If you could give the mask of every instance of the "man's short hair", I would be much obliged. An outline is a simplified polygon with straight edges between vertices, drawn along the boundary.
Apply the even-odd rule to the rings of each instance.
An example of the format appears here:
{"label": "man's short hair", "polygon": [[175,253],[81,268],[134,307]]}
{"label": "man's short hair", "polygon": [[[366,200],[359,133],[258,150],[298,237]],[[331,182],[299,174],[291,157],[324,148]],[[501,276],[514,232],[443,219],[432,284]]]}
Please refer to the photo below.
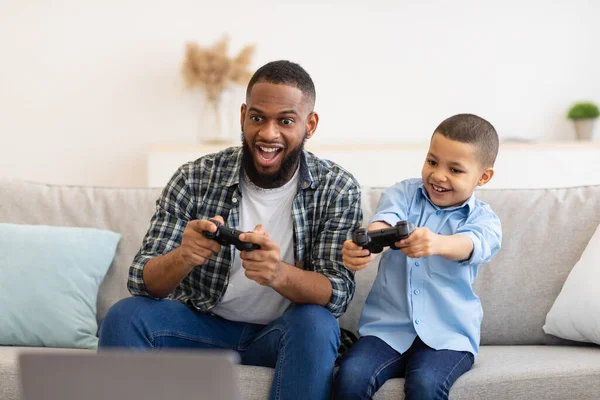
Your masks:
{"label": "man's short hair", "polygon": [[433,134],[438,133],[449,139],[464,143],[476,145],[479,162],[484,168],[493,167],[498,153],[499,145],[499,141],[497,133],[494,127],[487,120],[472,114],[459,114],[448,118],[441,123],[436,129]]}
{"label": "man's short hair", "polygon": [[303,100],[307,102],[311,111],[313,111],[316,98],[315,86],[309,74],[298,64],[285,60],[281,60],[268,63],[258,69],[249,81],[246,93],[247,98],[249,97],[254,84],[263,82],[277,84],[281,84],[294,87],[300,90],[303,94]]}

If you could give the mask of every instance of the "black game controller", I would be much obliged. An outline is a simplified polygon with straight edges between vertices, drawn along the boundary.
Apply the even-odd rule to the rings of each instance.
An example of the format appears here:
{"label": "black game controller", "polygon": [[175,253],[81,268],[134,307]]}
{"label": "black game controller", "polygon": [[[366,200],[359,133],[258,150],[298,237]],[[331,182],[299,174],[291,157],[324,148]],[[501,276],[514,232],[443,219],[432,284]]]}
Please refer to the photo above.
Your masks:
{"label": "black game controller", "polygon": [[213,219],[208,220],[213,223],[217,226],[216,232],[212,232],[204,231],[204,235],[208,238],[216,241],[222,245],[233,245],[240,251],[250,251],[260,249],[260,246],[256,244],[248,242],[243,242],[239,240],[239,236],[244,232],[228,227],[222,224],[218,221]]}
{"label": "black game controller", "polygon": [[397,222],[395,226],[390,228],[371,230],[368,231],[364,228],[360,228],[353,232],[352,240],[355,244],[368,250],[372,253],[381,253],[384,247],[390,247],[395,250],[399,249],[394,245],[398,241],[407,238],[415,230],[415,226],[411,223],[403,220]]}

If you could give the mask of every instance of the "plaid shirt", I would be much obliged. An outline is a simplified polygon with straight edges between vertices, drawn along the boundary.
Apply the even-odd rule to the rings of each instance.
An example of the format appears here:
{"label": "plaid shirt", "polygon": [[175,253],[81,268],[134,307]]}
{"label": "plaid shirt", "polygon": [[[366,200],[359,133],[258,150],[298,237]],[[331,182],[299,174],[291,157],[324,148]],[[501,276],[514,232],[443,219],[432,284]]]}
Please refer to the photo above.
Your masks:
{"label": "plaid shirt", "polygon": [[[295,259],[298,267],[323,274],[330,280],[332,287],[332,296],[326,307],[336,318],[342,315],[346,310],[354,294],[355,286],[353,273],[343,266],[341,251],[344,241],[351,237],[351,233],[360,226],[362,219],[360,187],[352,175],[332,162],[320,159],[305,150],[301,158],[299,186],[292,208],[294,234],[293,239]],[[151,296],[147,291],[143,281],[143,269],[146,263],[154,257],[168,253],[180,245],[183,232],[188,222],[195,219],[207,219],[220,214],[228,226],[237,227],[239,220],[239,200],[242,196],[239,186],[242,154],[241,147],[233,147],[217,153],[208,155],[180,167],[163,190],[156,204],[156,210],[140,249],[134,259],[129,271],[128,288],[132,295]],[[206,313],[219,302],[227,288],[233,256],[233,246],[223,246],[221,252],[210,259],[200,268],[194,268],[169,297]],[[354,340],[350,333],[343,331],[341,352]]]}

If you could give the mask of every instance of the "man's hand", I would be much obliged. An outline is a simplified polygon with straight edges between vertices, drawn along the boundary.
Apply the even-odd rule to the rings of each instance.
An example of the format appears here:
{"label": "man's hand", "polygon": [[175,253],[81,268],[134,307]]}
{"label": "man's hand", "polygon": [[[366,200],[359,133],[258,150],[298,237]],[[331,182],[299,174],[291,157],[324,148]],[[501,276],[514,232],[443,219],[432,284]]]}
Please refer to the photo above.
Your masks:
{"label": "man's hand", "polygon": [[[204,236],[203,231],[215,232],[217,228],[215,224],[207,220],[192,220],[187,224],[182,236],[182,242],[177,250],[184,263],[190,268],[204,264],[211,257],[215,254],[221,251],[221,244]],[[216,216],[212,218],[224,224],[224,222],[221,216]]]}
{"label": "man's hand", "polygon": [[353,271],[357,271],[363,269],[367,267],[369,263],[375,256],[370,253],[369,250],[364,249],[360,246],[356,245],[352,240],[346,240],[342,249],[342,257],[344,264],[346,268]]}
{"label": "man's hand", "polygon": [[241,241],[254,243],[259,245],[261,249],[250,251],[243,251],[239,253],[242,260],[242,267],[246,270],[245,274],[247,278],[255,281],[264,286],[276,287],[279,279],[282,274],[282,263],[280,259],[280,247],[270,236],[262,225],[257,225],[253,231],[244,233],[239,237]]}
{"label": "man's hand", "polygon": [[434,233],[424,227],[420,227],[415,229],[411,235],[407,238],[396,242],[395,245],[405,254],[409,257],[414,258],[435,255],[439,254],[440,235]]}
{"label": "man's hand", "polygon": [[[164,255],[157,256],[148,261],[143,270],[143,280],[147,290],[153,297],[163,298],[167,297],[181,282],[190,272],[196,266],[203,265],[214,254],[220,252],[221,248],[220,244],[213,240],[206,238],[203,233],[205,231],[216,232],[216,225],[207,220],[193,220],[188,222],[182,236],[182,242],[180,246]],[[216,216],[215,218],[223,223],[222,217]]]}

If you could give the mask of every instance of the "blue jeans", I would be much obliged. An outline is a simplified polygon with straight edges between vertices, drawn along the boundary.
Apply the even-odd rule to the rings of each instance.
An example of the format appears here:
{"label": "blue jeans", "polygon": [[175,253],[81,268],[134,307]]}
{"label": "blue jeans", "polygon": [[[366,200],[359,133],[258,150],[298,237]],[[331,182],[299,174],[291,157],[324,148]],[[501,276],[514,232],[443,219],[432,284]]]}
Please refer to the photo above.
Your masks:
{"label": "blue jeans", "polygon": [[381,339],[373,336],[366,336],[359,339],[342,358],[334,383],[334,399],[372,399],[376,392],[388,379],[401,377],[405,377],[405,395],[407,400],[422,399],[448,399],[450,389],[454,383],[461,375],[470,370],[474,362],[473,354],[465,351],[435,350],[426,345],[417,337],[409,349],[403,355],[397,352]]}
{"label": "blue jeans", "polygon": [[171,300],[157,300],[141,297],[131,297],[122,300],[112,307],[101,324],[99,332],[99,348],[116,347],[157,349],[164,348],[226,349],[238,351],[242,364],[276,368],[270,392],[270,399],[330,399],[333,370],[340,341],[340,332],[337,320],[326,308],[315,305],[296,305],[268,325],[261,325],[229,321],[219,317],[197,311],[177,301]]}

